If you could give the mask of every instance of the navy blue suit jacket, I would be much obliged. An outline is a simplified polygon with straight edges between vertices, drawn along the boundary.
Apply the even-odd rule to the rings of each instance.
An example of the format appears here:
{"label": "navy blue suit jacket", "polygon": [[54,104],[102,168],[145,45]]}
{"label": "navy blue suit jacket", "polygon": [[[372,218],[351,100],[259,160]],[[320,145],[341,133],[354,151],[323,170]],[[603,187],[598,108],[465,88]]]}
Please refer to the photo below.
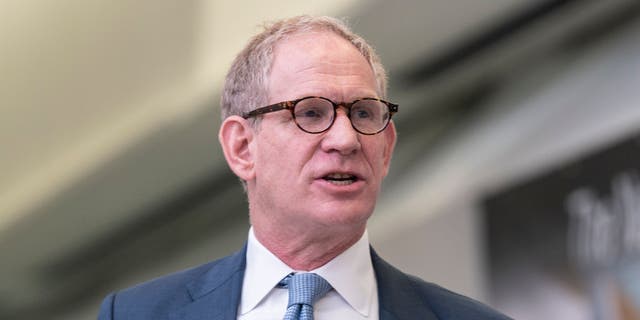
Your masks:
{"label": "navy blue suit jacket", "polygon": [[[157,279],[107,296],[103,301],[98,318],[100,320],[143,320],[147,319],[160,320],[194,320],[198,319],[217,320],[236,320],[245,268],[246,248],[230,256],[194,268]],[[495,320],[508,318],[473,300],[401,272],[380,258],[375,252],[371,250],[373,267],[375,271],[378,288],[380,320],[400,320],[411,319],[420,320],[453,319],[457,320],[472,319],[476,320],[481,319]]]}

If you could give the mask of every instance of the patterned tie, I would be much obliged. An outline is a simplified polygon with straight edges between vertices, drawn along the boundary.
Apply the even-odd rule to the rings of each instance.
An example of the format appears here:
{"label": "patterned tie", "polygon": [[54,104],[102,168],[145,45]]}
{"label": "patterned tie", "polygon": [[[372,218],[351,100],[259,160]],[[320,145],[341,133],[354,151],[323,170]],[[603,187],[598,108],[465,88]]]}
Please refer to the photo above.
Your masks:
{"label": "patterned tie", "polygon": [[319,275],[312,273],[296,273],[298,274],[289,275],[279,283],[281,286],[289,289],[289,299],[287,309],[283,320],[313,320],[313,305],[319,298],[323,296],[332,289],[331,285]]}

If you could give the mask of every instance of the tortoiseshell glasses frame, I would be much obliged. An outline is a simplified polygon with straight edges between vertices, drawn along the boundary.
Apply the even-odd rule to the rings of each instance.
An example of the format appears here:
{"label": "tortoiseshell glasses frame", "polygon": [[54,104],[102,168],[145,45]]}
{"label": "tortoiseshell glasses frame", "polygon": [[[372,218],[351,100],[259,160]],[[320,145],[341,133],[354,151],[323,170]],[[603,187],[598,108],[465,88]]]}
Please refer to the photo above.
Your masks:
{"label": "tortoiseshell glasses frame", "polygon": [[298,99],[289,101],[285,101],[259,108],[241,115],[246,119],[273,112],[284,110],[289,110],[295,123],[302,131],[313,134],[318,134],[329,130],[335,121],[338,107],[342,107],[346,109],[346,114],[349,119],[354,130],[365,135],[374,135],[383,131],[388,125],[391,119],[392,115],[398,112],[398,105],[393,103],[376,98],[361,98],[348,103],[344,102],[337,103],[327,98],[316,96],[308,96]]}

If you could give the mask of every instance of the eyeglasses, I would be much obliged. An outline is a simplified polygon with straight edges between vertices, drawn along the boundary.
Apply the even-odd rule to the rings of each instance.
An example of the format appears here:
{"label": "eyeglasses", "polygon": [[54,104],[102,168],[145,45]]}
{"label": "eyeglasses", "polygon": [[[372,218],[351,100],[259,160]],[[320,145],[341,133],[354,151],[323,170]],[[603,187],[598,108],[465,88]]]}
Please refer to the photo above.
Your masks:
{"label": "eyeglasses", "polygon": [[335,121],[338,107],[342,106],[347,109],[347,115],[350,120],[352,127],[358,132],[365,135],[373,135],[382,132],[388,125],[393,114],[398,111],[398,105],[375,98],[362,98],[349,103],[336,103],[327,98],[313,96],[309,96],[295,100],[282,102],[259,108],[247,113],[242,116],[246,119],[271,112],[283,110],[289,110],[297,126],[302,130],[308,133],[317,134],[327,131],[332,126]]}

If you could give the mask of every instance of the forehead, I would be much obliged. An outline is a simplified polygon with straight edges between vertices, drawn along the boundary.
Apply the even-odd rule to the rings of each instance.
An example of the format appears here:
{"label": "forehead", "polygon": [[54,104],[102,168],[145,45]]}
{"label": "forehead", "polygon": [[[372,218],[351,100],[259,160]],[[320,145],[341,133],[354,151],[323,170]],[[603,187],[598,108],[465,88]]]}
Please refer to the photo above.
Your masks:
{"label": "forehead", "polygon": [[292,35],[280,41],[274,49],[273,62],[268,83],[269,101],[274,102],[295,99],[307,95],[320,95],[340,101],[363,97],[377,97],[376,83],[373,71],[367,60],[353,44],[335,33],[328,31],[311,31]]}

